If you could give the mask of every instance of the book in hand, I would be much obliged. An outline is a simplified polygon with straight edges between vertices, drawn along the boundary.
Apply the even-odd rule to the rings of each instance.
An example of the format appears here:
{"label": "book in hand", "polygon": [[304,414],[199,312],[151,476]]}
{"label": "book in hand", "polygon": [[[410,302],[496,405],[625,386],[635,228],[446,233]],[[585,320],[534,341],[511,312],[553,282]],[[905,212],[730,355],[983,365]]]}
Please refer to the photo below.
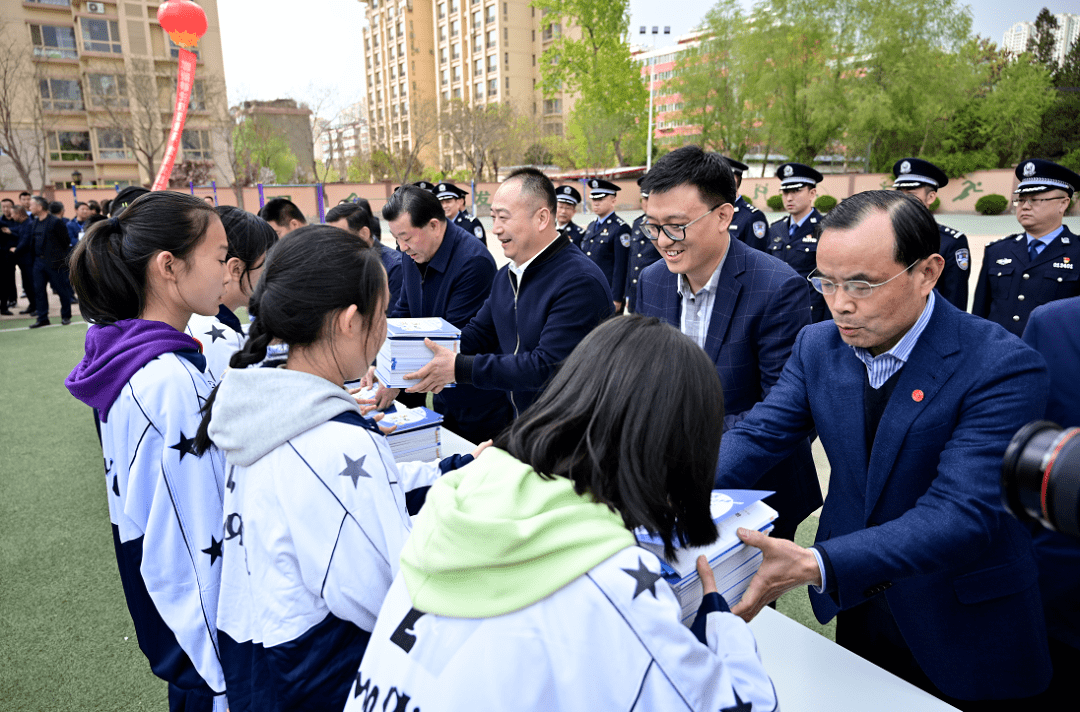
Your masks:
{"label": "book in hand", "polygon": [[405,409],[396,407],[387,411],[380,423],[382,427],[397,426],[396,430],[386,436],[396,462],[429,461],[440,459],[441,445],[441,432],[442,416],[424,407]]}
{"label": "book in hand", "polygon": [[378,354],[375,373],[381,383],[388,388],[404,388],[417,384],[418,380],[404,380],[404,375],[418,371],[430,362],[433,356],[432,352],[425,343],[425,339],[430,339],[438,345],[457,353],[460,345],[460,330],[441,317],[424,318],[392,318],[387,320],[387,337]]}
{"label": "book in hand", "polygon": [[681,621],[688,626],[693,622],[702,599],[703,589],[696,567],[697,557],[704,554],[713,570],[718,592],[732,608],[740,601],[753,576],[761,565],[763,555],[759,549],[745,545],[737,536],[737,528],[755,529],[766,534],[772,530],[777,513],[761,500],[770,495],[771,491],[743,490],[713,490],[710,506],[714,522],[717,526],[718,538],[713,544],[703,547],[676,548],[674,560],[665,560],[662,540],[640,527],[635,532],[639,545],[657,555],[661,560],[663,578],[671,585],[681,605]]}

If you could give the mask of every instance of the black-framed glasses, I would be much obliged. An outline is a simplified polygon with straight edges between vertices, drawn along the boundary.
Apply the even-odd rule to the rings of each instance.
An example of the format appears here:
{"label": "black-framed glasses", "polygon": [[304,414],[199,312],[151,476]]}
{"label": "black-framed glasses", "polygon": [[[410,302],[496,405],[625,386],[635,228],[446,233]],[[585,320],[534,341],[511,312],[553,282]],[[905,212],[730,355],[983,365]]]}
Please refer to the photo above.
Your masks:
{"label": "black-framed glasses", "polygon": [[1028,203],[1032,204],[1033,206],[1037,203],[1047,202],[1052,201],[1065,199],[1066,200],[1070,199],[1066,196],[1056,196],[1058,197],[1046,198],[1024,198],[1014,199],[1011,204],[1015,207],[1019,207]]}
{"label": "black-framed glasses", "polygon": [[659,225],[654,223],[644,222],[640,225],[640,228],[647,238],[654,241],[659,239],[661,230],[670,239],[677,242],[685,239],[685,232],[687,228],[699,221],[717,209],[721,205],[716,205],[704,214],[684,225],[672,224]]}
{"label": "black-framed glasses", "polygon": [[860,299],[870,297],[876,287],[880,287],[892,281],[910,270],[922,260],[916,260],[904,270],[885,281],[875,284],[870,283],[864,280],[850,280],[839,283],[817,276],[812,275],[806,278],[818,292],[824,295],[834,295],[841,285],[845,292],[853,298]]}

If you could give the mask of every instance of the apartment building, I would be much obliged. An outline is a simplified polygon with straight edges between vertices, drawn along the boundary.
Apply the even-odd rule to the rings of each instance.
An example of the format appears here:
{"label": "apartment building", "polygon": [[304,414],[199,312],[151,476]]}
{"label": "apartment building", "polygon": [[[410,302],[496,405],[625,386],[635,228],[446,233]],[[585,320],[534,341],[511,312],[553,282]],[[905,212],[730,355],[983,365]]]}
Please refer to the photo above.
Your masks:
{"label": "apartment building", "polygon": [[314,147],[314,156],[316,160],[334,166],[340,176],[346,175],[348,163],[354,156],[370,153],[370,141],[367,109],[365,100],[349,106],[332,120],[316,117],[314,121],[314,132],[316,136]]}
{"label": "apartment building", "polygon": [[[172,117],[175,100],[178,48],[156,21],[157,0],[0,0],[2,51],[25,65],[25,84],[7,85],[23,153],[42,156],[43,160],[31,161],[33,186],[106,185],[150,184],[155,177]],[[199,0],[208,20],[208,31],[199,43],[196,79],[178,160],[215,161],[214,178],[228,180],[216,167],[227,165],[223,132],[230,130],[216,0]],[[8,156],[0,156],[0,186],[17,187],[22,183]]]}
{"label": "apartment building", "polygon": [[[1080,15],[1065,13],[1054,15],[1059,27],[1054,32],[1055,42],[1053,59],[1059,64],[1063,62],[1066,54],[1080,36]],[[1035,24],[1031,22],[1017,22],[1004,33],[1002,43],[1002,48],[1015,55],[1021,54],[1027,50],[1029,41],[1035,36]]]}
{"label": "apartment building", "polygon": [[[448,137],[430,129],[455,100],[474,106],[497,102],[512,105],[520,115],[533,117],[542,133],[561,136],[572,102],[563,94],[546,99],[540,90],[542,53],[563,31],[556,23],[546,22],[543,13],[531,7],[528,0],[359,0],[368,6],[368,26],[364,31],[368,113],[372,147],[384,146],[396,151],[401,141],[431,140],[431,150],[423,160],[454,169],[463,166]],[[408,122],[402,117],[408,106],[424,114]]]}

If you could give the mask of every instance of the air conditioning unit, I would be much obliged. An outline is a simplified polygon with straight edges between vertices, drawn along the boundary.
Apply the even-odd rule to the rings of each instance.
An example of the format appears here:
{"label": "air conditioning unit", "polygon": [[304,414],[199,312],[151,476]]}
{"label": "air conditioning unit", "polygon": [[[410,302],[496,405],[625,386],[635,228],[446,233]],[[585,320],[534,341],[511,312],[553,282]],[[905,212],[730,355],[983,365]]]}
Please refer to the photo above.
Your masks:
{"label": "air conditioning unit", "polygon": [[88,13],[97,14],[105,14],[105,7],[103,3],[97,2],[88,2],[86,5],[86,9]]}

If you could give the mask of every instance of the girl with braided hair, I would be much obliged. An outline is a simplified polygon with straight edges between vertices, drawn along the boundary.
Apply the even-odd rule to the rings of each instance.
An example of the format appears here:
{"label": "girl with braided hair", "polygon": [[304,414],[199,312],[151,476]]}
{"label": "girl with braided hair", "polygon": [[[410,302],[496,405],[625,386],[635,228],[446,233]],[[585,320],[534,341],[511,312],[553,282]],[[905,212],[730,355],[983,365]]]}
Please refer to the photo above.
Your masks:
{"label": "girl with braided hair", "polygon": [[227,707],[216,629],[223,535],[222,499],[225,481],[224,459],[218,451],[193,452],[201,405],[211,392],[198,342],[182,332],[193,314],[215,315],[225,290],[228,243],[222,223],[211,206],[196,198],[173,192],[154,192],[136,199],[118,216],[93,224],[70,256],[70,278],[79,298],[83,316],[92,324],[87,333],[84,358],[65,380],[70,393],[94,409],[103,451],[109,510],[121,580],[140,645],[155,674],[167,681],[170,709],[176,712],[223,712]]}
{"label": "girl with braided hair", "polygon": [[[343,384],[364,374],[386,337],[387,276],[377,253],[359,236],[329,226],[306,226],[289,233],[271,250],[249,306],[256,315],[247,340],[207,402],[194,450],[198,453],[219,447],[226,459],[222,588],[216,621],[231,712],[342,708],[383,600],[397,570],[400,552],[410,529],[409,495],[427,488],[441,472],[472,461],[471,454],[437,463],[396,464],[381,430],[363,415]],[[277,367],[264,364],[268,346],[277,340],[287,345],[287,360]]]}
{"label": "girl with braided hair", "polygon": [[248,307],[251,294],[261,274],[267,253],[279,237],[269,223],[255,215],[233,206],[218,206],[216,210],[223,224],[229,244],[226,266],[229,278],[218,312],[212,316],[193,314],[184,331],[200,342],[207,360],[206,374],[213,385],[219,381],[234,354],[242,347],[248,337],[234,311],[241,307]]}

